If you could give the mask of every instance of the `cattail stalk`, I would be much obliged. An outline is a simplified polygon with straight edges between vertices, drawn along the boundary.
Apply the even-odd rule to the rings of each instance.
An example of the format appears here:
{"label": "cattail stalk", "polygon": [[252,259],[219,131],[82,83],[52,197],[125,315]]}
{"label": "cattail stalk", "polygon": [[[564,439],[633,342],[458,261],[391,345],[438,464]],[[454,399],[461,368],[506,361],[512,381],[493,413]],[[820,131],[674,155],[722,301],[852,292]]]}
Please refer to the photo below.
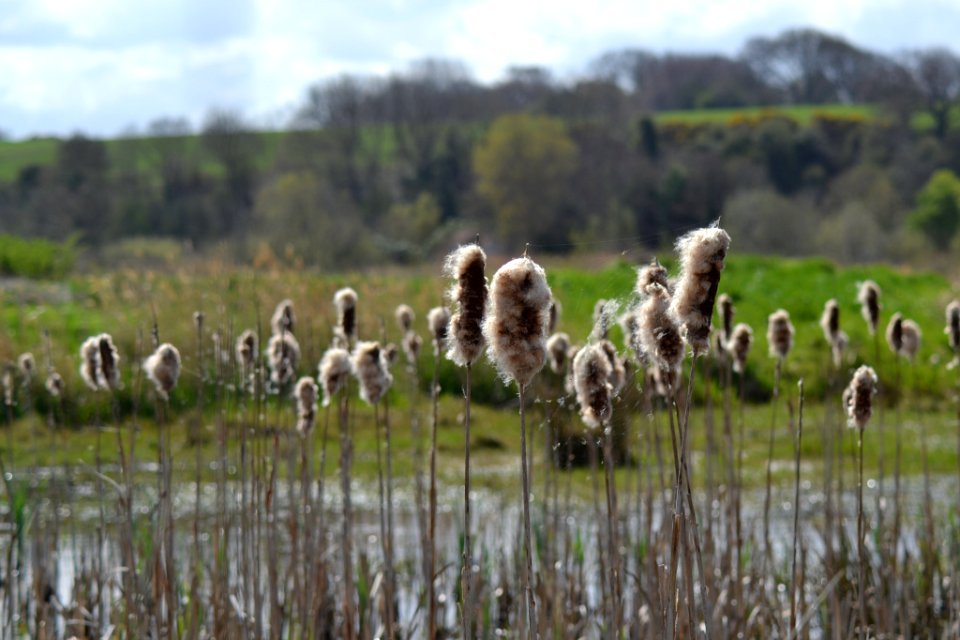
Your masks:
{"label": "cattail stalk", "polygon": [[431,386],[432,412],[430,464],[428,531],[429,554],[428,567],[428,617],[429,637],[436,637],[437,629],[437,609],[435,580],[436,576],[436,521],[437,501],[436,468],[437,432],[439,420],[439,380],[440,358],[449,331],[450,313],[446,307],[435,307],[428,312],[427,321],[433,339],[434,357],[434,368]]}
{"label": "cattail stalk", "polygon": [[793,540],[791,579],[790,612],[790,619],[789,634],[792,638],[797,632],[797,593],[798,585],[797,562],[797,554],[799,539],[799,524],[801,507],[800,502],[800,473],[802,441],[804,395],[803,378],[798,381],[799,395],[799,418],[795,446],[795,482],[794,505]]}

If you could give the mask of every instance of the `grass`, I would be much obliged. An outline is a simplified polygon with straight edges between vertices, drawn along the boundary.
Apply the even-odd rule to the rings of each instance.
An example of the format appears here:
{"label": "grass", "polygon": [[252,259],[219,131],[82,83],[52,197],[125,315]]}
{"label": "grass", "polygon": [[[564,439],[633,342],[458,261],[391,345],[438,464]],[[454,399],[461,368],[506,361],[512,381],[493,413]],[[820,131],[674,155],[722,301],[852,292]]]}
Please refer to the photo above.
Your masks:
{"label": "grass", "polygon": [[792,120],[803,126],[809,126],[817,117],[828,117],[872,121],[877,117],[878,111],[873,105],[829,104],[831,105],[790,105],[729,108],[662,111],[657,113],[655,119],[658,124],[685,124],[690,125],[709,124],[738,125],[775,117],[780,117]]}

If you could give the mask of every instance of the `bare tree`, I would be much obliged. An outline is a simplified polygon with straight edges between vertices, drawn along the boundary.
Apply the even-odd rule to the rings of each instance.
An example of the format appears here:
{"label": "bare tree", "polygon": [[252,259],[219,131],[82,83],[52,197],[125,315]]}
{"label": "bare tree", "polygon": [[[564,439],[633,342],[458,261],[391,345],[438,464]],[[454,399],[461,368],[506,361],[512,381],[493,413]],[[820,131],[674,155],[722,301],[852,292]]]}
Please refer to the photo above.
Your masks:
{"label": "bare tree", "polygon": [[933,119],[935,133],[939,139],[944,139],[949,128],[951,108],[960,101],[960,57],[949,50],[942,47],[910,52],[905,55],[905,65],[910,71],[920,102]]}

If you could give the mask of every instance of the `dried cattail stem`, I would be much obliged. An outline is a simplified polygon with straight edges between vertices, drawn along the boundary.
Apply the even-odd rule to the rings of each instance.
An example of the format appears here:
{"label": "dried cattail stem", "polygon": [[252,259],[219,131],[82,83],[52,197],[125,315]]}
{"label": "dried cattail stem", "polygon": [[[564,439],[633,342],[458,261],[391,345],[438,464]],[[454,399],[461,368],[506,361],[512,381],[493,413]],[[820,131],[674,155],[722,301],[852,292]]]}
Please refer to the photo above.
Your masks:
{"label": "dried cattail stem", "polygon": [[342,348],[334,347],[327,350],[324,354],[319,365],[319,379],[324,394],[323,406],[328,407],[333,396],[345,386],[349,377],[353,371],[352,361],[349,352]]}
{"label": "dried cattail stem", "polygon": [[360,342],[356,345],[353,355],[353,371],[358,379],[360,398],[370,404],[376,405],[389,389],[393,380],[381,347],[378,342]]}
{"label": "dried cattail stem", "polygon": [[316,416],[318,390],[315,381],[310,377],[304,376],[299,379],[295,387],[294,394],[296,404],[297,418],[297,430],[301,435],[305,435],[311,431],[314,425]]}
{"label": "dried cattail stem", "polygon": [[795,331],[790,319],[789,313],[786,310],[780,309],[772,313],[768,318],[768,323],[767,338],[770,356],[782,359],[786,358],[793,346]]}
{"label": "dried cattail stem", "polygon": [[450,320],[450,336],[447,357],[461,367],[473,363],[481,354],[485,343],[482,329],[488,296],[488,290],[485,273],[486,255],[478,245],[466,245],[458,248],[445,259],[444,272],[456,281],[449,293],[450,300],[457,303],[457,311]]}
{"label": "dried cattail stem", "polygon": [[707,352],[709,348],[709,337],[714,306],[724,262],[730,243],[730,236],[718,225],[693,231],[681,237],[677,242],[676,248],[680,255],[681,272],[675,292],[671,300],[671,312],[681,326],[683,335],[696,356]]}
{"label": "dried cattail stem", "polygon": [[586,426],[592,429],[598,429],[604,426],[610,419],[612,412],[611,398],[613,390],[610,383],[612,372],[609,358],[600,345],[588,345],[579,350],[573,362],[573,376],[577,401],[580,407],[581,416]]}
{"label": "dried cattail stem", "polygon": [[744,323],[738,323],[733,329],[730,340],[726,348],[729,353],[733,356],[733,367],[734,371],[740,374],[744,373],[747,358],[753,342],[753,332],[750,326]]}
{"label": "dried cattail stem", "polygon": [[168,400],[170,393],[176,385],[181,369],[181,359],[178,349],[169,343],[164,343],[157,348],[154,353],[145,360],[144,369],[150,381],[154,383],[158,396],[164,400]]}
{"label": "dried cattail stem", "polygon": [[272,334],[278,334],[286,332],[290,333],[294,333],[295,319],[292,300],[285,299],[277,305],[271,319]]}
{"label": "dried cattail stem", "polygon": [[881,306],[879,301],[881,293],[879,286],[873,280],[866,280],[860,284],[858,291],[857,299],[861,306],[861,312],[868,325],[869,330],[871,335],[876,334]]}
{"label": "dried cattail stem", "polygon": [[551,370],[555,373],[559,374],[564,372],[566,368],[570,346],[570,341],[569,336],[565,333],[560,332],[551,335],[546,344],[548,359]]}

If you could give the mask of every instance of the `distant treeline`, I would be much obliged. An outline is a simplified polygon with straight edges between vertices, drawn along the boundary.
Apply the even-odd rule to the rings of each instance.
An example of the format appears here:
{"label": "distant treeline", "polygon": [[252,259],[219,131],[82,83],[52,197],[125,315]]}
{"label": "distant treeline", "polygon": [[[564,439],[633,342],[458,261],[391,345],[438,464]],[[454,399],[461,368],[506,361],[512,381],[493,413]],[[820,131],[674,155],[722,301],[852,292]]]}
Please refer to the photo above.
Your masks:
{"label": "distant treeline", "polygon": [[[577,81],[559,81],[545,68],[515,68],[496,84],[480,84],[458,63],[432,59],[387,77],[341,77],[311,86],[286,132],[258,133],[236,112],[212,111],[196,136],[185,119],[166,119],[152,123],[143,136],[104,141],[78,136],[57,142],[53,161],[19,164],[0,185],[0,232],[62,240],[75,236],[96,255],[126,237],[180,239],[199,249],[220,248],[235,259],[337,267],[416,261],[480,230],[487,245],[513,251],[529,242],[542,251],[568,251],[580,246],[612,249],[659,245],[686,229],[722,216],[740,251],[826,254],[844,260],[898,259],[935,247],[948,249],[960,221],[960,126],[960,58],[947,49],[927,49],[888,57],[815,30],[792,30],[773,38],[751,39],[737,56],[614,51],[597,58]],[[822,105],[802,123],[790,108],[746,111],[719,122],[700,117],[704,110],[777,105]],[[701,109],[685,117],[660,118],[658,113]],[[37,141],[0,144],[25,147]]]}

